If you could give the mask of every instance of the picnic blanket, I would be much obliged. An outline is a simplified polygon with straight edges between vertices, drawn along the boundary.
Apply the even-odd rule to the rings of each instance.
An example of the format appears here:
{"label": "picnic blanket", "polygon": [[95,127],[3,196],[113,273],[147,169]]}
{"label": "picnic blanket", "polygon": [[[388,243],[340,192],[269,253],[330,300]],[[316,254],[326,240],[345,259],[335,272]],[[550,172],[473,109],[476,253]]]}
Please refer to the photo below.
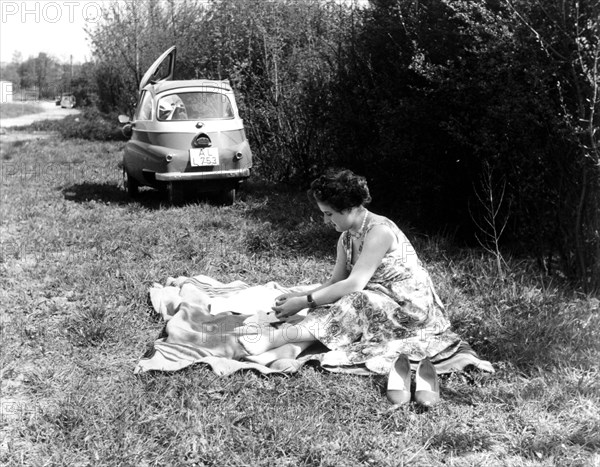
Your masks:
{"label": "picnic blanket", "polygon": [[[265,374],[297,372],[306,362],[313,361],[328,371],[358,374],[387,374],[392,364],[391,360],[375,356],[366,359],[362,365],[349,362],[343,349],[331,351],[318,342],[306,349],[287,346],[276,359],[266,364],[257,363],[244,349],[237,338],[241,335],[248,336],[265,335],[281,324],[271,309],[276,297],[283,293],[313,289],[315,284],[288,288],[275,282],[254,286],[238,281],[225,284],[203,274],[192,277],[168,278],[165,285],[155,283],[148,292],[154,310],[166,322],[156,341],[151,344],[136,366],[135,373],[150,371],[176,371],[197,363],[208,364],[217,375],[227,375],[243,369],[253,369]],[[479,358],[469,345],[457,336],[450,346],[435,355],[428,355],[439,374],[462,370],[470,366],[489,372],[494,372],[492,364]],[[423,356],[408,355],[414,370]],[[303,310],[290,321],[300,321],[306,316],[307,310]],[[398,350],[403,347],[398,341]]]}

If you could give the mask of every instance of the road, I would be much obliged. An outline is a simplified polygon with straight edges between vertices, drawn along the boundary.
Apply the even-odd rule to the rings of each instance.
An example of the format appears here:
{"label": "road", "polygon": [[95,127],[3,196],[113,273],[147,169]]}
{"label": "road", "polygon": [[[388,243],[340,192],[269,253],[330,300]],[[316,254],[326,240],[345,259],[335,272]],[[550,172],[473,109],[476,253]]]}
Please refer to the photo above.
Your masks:
{"label": "road", "polygon": [[29,125],[37,121],[53,119],[61,119],[70,115],[79,114],[81,110],[75,109],[67,109],[56,106],[54,102],[41,101],[38,104],[46,109],[40,113],[11,118],[4,118],[0,119],[0,128],[4,129],[18,126]]}

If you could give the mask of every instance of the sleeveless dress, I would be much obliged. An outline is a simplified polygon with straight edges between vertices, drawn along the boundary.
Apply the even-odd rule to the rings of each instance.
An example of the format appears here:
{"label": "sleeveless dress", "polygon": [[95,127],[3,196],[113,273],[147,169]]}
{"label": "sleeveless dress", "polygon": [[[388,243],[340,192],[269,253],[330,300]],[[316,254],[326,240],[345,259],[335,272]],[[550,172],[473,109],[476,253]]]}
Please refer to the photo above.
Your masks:
{"label": "sleeveless dress", "polygon": [[[363,240],[374,226],[383,224],[390,228],[396,237],[395,248],[387,253],[364,289],[344,296],[334,303],[317,307],[311,310],[303,322],[318,340],[330,350],[344,352],[342,359],[346,365],[368,364],[370,360],[378,360],[377,366],[387,367],[400,354],[406,354],[415,362],[429,356],[433,361],[445,359],[457,352],[461,342],[460,337],[449,329],[450,325],[444,314],[444,308],[434,289],[430,276],[421,263],[412,245],[395,223],[382,216],[369,221],[365,226]],[[348,232],[343,232],[342,243],[346,253],[346,267],[349,274],[352,269],[352,240]],[[362,242],[355,257],[359,257],[362,250]]]}

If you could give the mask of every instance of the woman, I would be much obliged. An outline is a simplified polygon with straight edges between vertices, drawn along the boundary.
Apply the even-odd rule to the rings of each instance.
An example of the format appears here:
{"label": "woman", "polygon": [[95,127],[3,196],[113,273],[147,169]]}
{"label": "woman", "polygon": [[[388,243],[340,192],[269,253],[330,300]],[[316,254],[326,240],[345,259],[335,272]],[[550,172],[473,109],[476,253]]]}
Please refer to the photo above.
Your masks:
{"label": "woman", "polygon": [[377,372],[384,372],[399,354],[407,354],[413,362],[436,356],[443,359],[456,353],[461,342],[459,337],[449,330],[449,323],[443,313],[444,309],[433,287],[431,280],[407,238],[391,220],[371,212],[366,207],[371,199],[365,178],[346,170],[321,176],[312,183],[309,191],[323,215],[324,223],[333,225],[341,234],[337,243],[337,259],[330,279],[322,285],[307,292],[279,295],[273,309],[280,320],[289,320],[301,310],[308,308],[308,316],[295,324],[287,323],[260,336],[240,336],[240,341],[247,352],[259,362],[266,363],[282,355],[280,351],[269,353],[271,349],[287,347],[291,356],[318,340],[330,350],[343,350],[344,364],[373,364]]}

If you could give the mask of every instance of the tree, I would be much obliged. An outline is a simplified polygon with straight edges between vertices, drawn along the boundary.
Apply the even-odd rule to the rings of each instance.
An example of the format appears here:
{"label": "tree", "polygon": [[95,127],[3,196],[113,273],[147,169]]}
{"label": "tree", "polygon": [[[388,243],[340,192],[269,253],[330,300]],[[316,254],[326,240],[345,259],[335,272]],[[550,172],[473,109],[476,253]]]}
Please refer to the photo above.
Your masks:
{"label": "tree", "polygon": [[22,60],[22,56],[20,52],[14,52],[11,63],[3,63],[0,72],[0,76],[1,80],[6,81],[10,81],[13,87],[11,92],[16,93],[20,88],[20,79],[18,71],[20,64]]}
{"label": "tree", "polygon": [[523,37],[535,44],[545,60],[554,82],[554,110],[560,117],[560,126],[565,139],[575,148],[564,182],[571,184],[567,195],[569,200],[568,211],[560,219],[563,232],[563,256],[565,265],[581,279],[586,290],[597,289],[600,285],[600,152],[598,141],[600,134],[600,4],[594,1],[582,0],[569,0],[558,3],[545,0],[532,2],[506,0],[521,26]]}
{"label": "tree", "polygon": [[61,67],[58,61],[52,57],[42,52],[36,57],[31,57],[19,64],[17,71],[19,78],[19,83],[21,90],[28,90],[33,93],[36,97],[47,98],[53,98],[57,85],[61,80]]}

